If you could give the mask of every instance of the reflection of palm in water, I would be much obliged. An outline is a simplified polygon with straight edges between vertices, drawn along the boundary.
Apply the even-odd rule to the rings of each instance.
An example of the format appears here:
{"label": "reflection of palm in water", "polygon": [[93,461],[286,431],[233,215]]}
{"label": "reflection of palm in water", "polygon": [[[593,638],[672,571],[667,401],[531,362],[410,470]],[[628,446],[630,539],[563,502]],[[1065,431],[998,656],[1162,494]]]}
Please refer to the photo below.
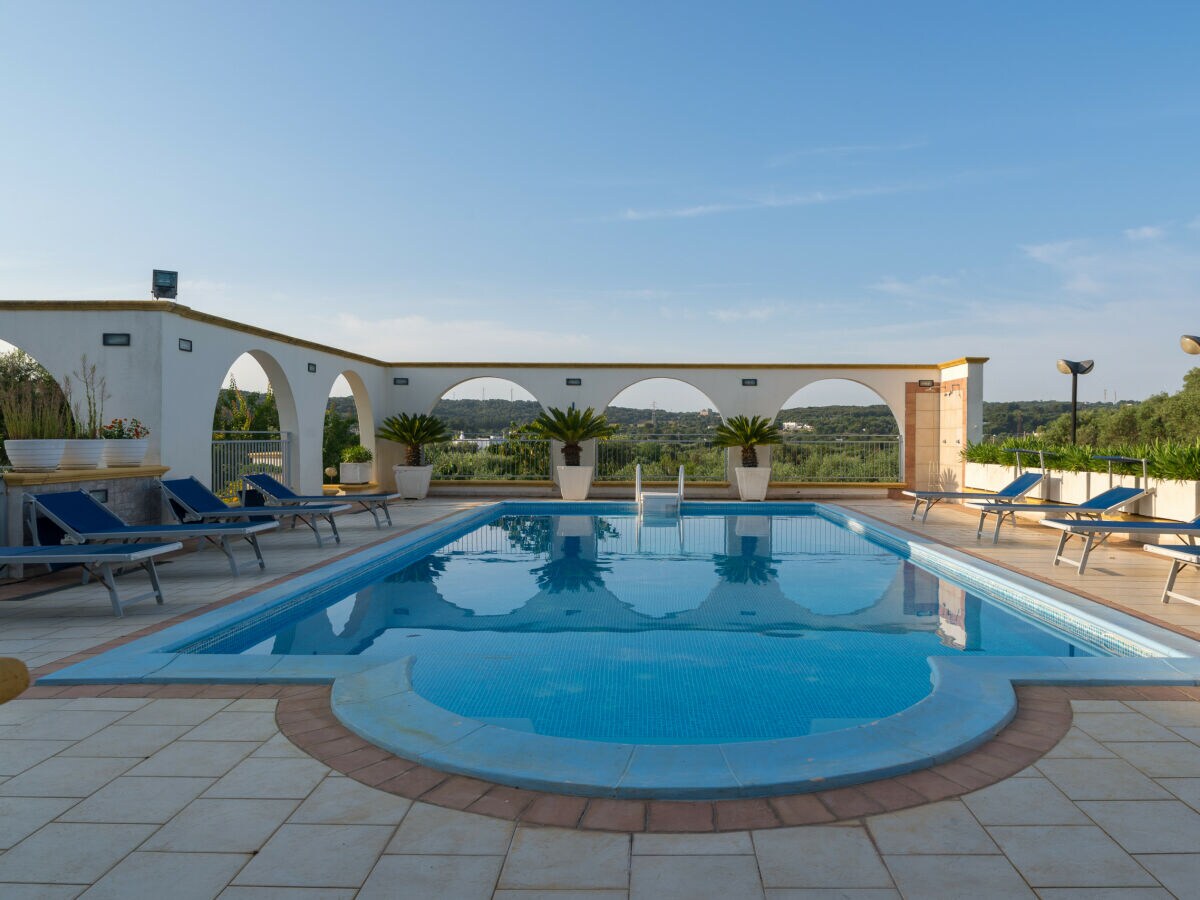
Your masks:
{"label": "reflection of palm in water", "polygon": [[447,561],[445,557],[430,555],[385,578],[384,582],[401,583],[431,583],[439,576],[445,572]]}
{"label": "reflection of palm in water", "polygon": [[737,554],[714,554],[713,559],[717,574],[722,580],[730,583],[764,585],[778,577],[778,571],[775,565],[777,561],[769,556],[755,555],[759,538],[755,536],[742,536],[741,541],[741,552]]}
{"label": "reflection of palm in water", "polygon": [[561,557],[549,561],[543,565],[532,570],[538,587],[550,594],[567,593],[598,590],[604,586],[602,574],[611,571],[611,566],[604,565],[593,559],[582,556],[582,539],[577,536],[563,537]]}

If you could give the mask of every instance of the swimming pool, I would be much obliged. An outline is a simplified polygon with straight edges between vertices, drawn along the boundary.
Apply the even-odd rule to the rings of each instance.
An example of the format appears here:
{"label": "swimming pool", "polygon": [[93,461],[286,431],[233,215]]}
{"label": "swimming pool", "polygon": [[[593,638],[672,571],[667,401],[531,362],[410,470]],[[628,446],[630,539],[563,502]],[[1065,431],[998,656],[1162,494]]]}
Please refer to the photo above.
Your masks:
{"label": "swimming pool", "polygon": [[344,725],[382,748],[427,766],[520,787],[592,796],[679,799],[761,796],[823,789],[907,772],[954,758],[997,734],[1015,713],[1014,683],[1198,683],[1200,666],[1196,644],[1064,591],[834,505],[806,503],[685,503],[681,522],[640,521],[629,503],[502,502],[459,515],[356,553],[43,678],[39,683],[142,682],[332,682],[332,711]]}
{"label": "swimming pool", "polygon": [[649,525],[632,513],[590,516],[508,515],[498,517],[413,563],[317,597],[243,629],[198,642],[184,650],[203,653],[273,655],[365,655],[385,661],[413,656],[412,686],[423,698],[462,716],[535,734],[633,744],[683,744],[770,740],[850,727],[890,716],[917,703],[931,691],[929,656],[1112,656],[1078,632],[1073,636],[922,568],[887,546],[840,526],[815,509],[792,515],[693,515]]}

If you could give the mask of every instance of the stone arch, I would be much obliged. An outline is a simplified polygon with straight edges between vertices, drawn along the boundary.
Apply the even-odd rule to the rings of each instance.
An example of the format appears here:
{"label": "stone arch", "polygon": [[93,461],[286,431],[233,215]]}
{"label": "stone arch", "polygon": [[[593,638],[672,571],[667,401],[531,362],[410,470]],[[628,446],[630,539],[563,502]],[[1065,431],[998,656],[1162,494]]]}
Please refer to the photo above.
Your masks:
{"label": "stone arch", "polygon": [[[283,473],[294,481],[300,477],[302,462],[307,456],[300,433],[300,422],[295,394],[290,380],[278,359],[268,351],[257,348],[249,348],[235,355],[221,375],[214,396],[214,414],[219,397],[219,391],[223,389],[233,369],[243,357],[249,356],[262,370],[274,395],[278,413],[280,432],[288,436],[287,451],[287,460],[280,460],[284,465]],[[224,490],[228,485],[213,483],[213,490]],[[315,451],[319,455],[319,448]]]}
{"label": "stone arch", "polygon": [[683,386],[697,393],[709,404],[708,408],[715,410],[719,417],[723,415],[721,410],[707,391],[695,383],[687,379],[672,375],[673,376],[641,376],[627,382],[614,392],[604,404],[600,411],[607,410],[623,394],[633,388],[652,382],[669,382]]}
{"label": "stone arch", "polygon": [[[461,378],[444,388],[434,401],[427,408],[425,412],[432,413],[442,401],[447,399],[450,393],[463,386],[477,381],[506,382],[526,394],[544,410],[546,406],[536,394],[520,381],[505,375],[473,375]],[[488,399],[506,399],[502,397],[487,398]],[[526,398],[514,398],[523,401]]]}
{"label": "stone arch", "polygon": [[[822,375],[807,381],[795,389],[779,405],[776,417],[785,409],[799,405],[795,401],[806,391],[819,385],[827,385],[832,382],[845,382],[859,387],[870,394],[878,403],[888,408],[898,433],[902,434],[904,424],[903,407],[898,411],[893,402],[874,385],[863,379],[838,374],[836,375]],[[867,404],[847,403],[843,404],[822,404],[825,405],[842,405],[851,406]]]}
{"label": "stone arch", "polygon": [[356,370],[348,368],[338,373],[330,384],[327,396],[332,396],[333,388],[339,378],[344,379],[350,389],[356,412],[360,442],[365,448],[375,451],[375,435],[376,423],[373,402],[363,376]]}

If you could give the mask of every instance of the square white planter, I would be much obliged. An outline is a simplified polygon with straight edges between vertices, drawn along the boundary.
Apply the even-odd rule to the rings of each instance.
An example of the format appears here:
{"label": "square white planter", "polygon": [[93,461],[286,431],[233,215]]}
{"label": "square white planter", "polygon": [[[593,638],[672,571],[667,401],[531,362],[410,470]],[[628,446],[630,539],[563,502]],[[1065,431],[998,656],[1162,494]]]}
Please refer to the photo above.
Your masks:
{"label": "square white planter", "polygon": [[339,481],[343,484],[365,484],[371,481],[373,473],[373,462],[342,462],[339,466]]}

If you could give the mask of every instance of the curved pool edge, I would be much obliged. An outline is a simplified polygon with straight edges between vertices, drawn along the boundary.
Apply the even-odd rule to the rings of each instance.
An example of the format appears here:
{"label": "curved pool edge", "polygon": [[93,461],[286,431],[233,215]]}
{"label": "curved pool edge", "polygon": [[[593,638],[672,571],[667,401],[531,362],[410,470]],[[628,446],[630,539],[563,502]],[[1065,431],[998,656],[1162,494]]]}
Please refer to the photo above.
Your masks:
{"label": "curved pool edge", "polygon": [[972,660],[931,658],[933,690],[913,707],[868,725],[794,738],[721,744],[651,745],[608,743],[533,734],[497,726],[455,714],[419,696],[410,678],[413,656],[365,670],[336,678],[330,698],[333,713],[346,728],[393,754],[434,769],[519,788],[590,797],[629,799],[706,800],[760,797],[811,792],[897,776],[946,762],[987,742],[1011,721],[1017,710],[1014,684],[1197,683],[1200,673],[1196,666],[1179,667],[1180,659],[1104,660],[1109,665],[1100,673],[1089,659],[1018,657]]}

